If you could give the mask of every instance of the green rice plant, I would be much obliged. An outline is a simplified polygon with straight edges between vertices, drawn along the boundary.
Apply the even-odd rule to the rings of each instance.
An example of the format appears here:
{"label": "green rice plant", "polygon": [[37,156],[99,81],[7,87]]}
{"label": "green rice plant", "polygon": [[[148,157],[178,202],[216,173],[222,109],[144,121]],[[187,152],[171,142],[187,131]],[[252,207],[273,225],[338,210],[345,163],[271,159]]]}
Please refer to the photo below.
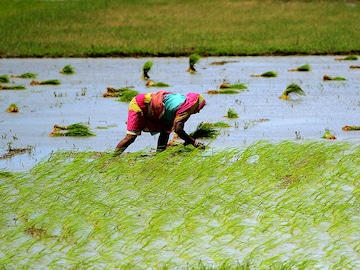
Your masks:
{"label": "green rice plant", "polygon": [[227,112],[227,116],[225,117],[230,118],[238,118],[238,113],[233,110],[234,109],[229,108]]}
{"label": "green rice plant", "polygon": [[187,72],[194,73],[196,72],[195,65],[200,60],[201,56],[197,54],[191,54],[189,58],[189,67],[187,71]]}
{"label": "green rice plant", "polygon": [[213,124],[206,122],[201,122],[197,127],[195,131],[190,133],[189,135],[195,139],[200,138],[215,138],[218,134],[218,130],[215,129],[214,124]]}
{"label": "green rice plant", "polygon": [[120,93],[120,98],[115,101],[126,102],[130,102],[135,96],[139,94],[140,93],[136,90],[129,89],[122,91]]}
{"label": "green rice plant", "polygon": [[345,78],[341,77],[332,77],[326,74],[326,75],[323,76],[323,81],[328,81],[333,80],[338,81],[342,81],[346,80]]}
{"label": "green rice plant", "polygon": [[0,90],[24,90],[27,88],[23,85],[11,85],[13,86],[5,85],[0,85]]}
{"label": "green rice plant", "polygon": [[277,77],[277,72],[273,71],[268,71],[261,74],[257,75],[255,74],[254,76],[253,74],[249,76],[254,77],[264,77],[268,78],[273,77]]}
{"label": "green rice plant", "polygon": [[0,78],[0,83],[9,83],[10,81],[10,79],[8,75],[4,74],[5,75],[1,75]]}
{"label": "green rice plant", "polygon": [[54,125],[53,130],[53,131],[48,135],[52,137],[65,136],[73,136],[78,137],[91,136],[95,136],[95,134],[91,132],[88,126],[82,123],[77,123],[66,126]]}
{"label": "green rice plant", "polygon": [[57,79],[50,79],[52,80],[36,81],[32,81],[31,80],[30,85],[60,85],[61,83],[61,81]]}
{"label": "green rice plant", "polygon": [[12,78],[36,78],[37,76],[37,74],[29,72],[25,73],[24,73],[20,75],[11,75]]}
{"label": "green rice plant", "polygon": [[350,56],[342,57],[338,57],[334,59],[336,60],[343,60],[347,61],[358,60],[358,57],[355,55],[348,55]]}
{"label": "green rice plant", "polygon": [[146,87],[169,87],[170,85],[164,82],[154,82],[150,80],[146,83]]}
{"label": "green rice plant", "polygon": [[65,74],[74,74],[75,72],[74,66],[73,68],[71,65],[67,65],[63,67],[60,71],[60,73]]}
{"label": "green rice plant", "polygon": [[238,89],[243,90],[248,89],[246,85],[241,83],[231,84],[227,82],[222,83],[219,87],[221,89]]}
{"label": "green rice plant", "polygon": [[336,139],[336,137],[332,132],[332,131],[327,128],[326,127],[324,134],[320,137],[322,138],[332,140]]}
{"label": "green rice plant", "polygon": [[148,74],[148,73],[152,67],[153,65],[153,61],[146,61],[144,65],[143,66],[142,71],[143,69],[143,74],[142,76],[144,80],[147,80],[151,77]]}
{"label": "green rice plant", "polygon": [[18,113],[20,111],[17,104],[13,103],[11,104],[10,104],[8,108],[7,107],[6,112],[13,113]]}
{"label": "green rice plant", "polygon": [[309,64],[305,64],[305,65],[300,66],[295,69],[291,69],[288,71],[310,71],[311,69],[310,65]]}
{"label": "green rice plant", "polygon": [[282,94],[279,98],[285,100],[289,100],[290,98],[290,94],[301,95],[305,96],[305,93],[300,86],[294,83],[293,83],[289,85],[288,85]]}

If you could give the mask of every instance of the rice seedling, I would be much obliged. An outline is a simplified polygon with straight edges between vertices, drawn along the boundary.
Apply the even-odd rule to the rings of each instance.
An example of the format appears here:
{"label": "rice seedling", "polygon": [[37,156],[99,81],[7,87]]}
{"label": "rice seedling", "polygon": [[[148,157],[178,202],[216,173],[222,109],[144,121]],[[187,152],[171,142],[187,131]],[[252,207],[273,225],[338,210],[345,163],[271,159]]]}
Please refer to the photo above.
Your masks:
{"label": "rice seedling", "polygon": [[0,83],[10,83],[10,79],[8,75],[4,74],[5,75],[1,75],[0,78]]}
{"label": "rice seedling", "polygon": [[137,91],[127,87],[121,88],[115,89],[117,88],[107,87],[107,93],[106,91],[103,95],[103,97],[120,97],[119,101],[126,102],[128,102],[140,92]]}
{"label": "rice seedling", "polygon": [[37,76],[37,74],[29,72],[25,73],[24,73],[20,75],[11,75],[12,78],[36,78]]}
{"label": "rice seedling", "polygon": [[65,74],[74,74],[75,72],[74,66],[73,68],[71,65],[67,65],[63,67],[60,71],[60,73]]}
{"label": "rice seedling", "polygon": [[146,87],[169,87],[170,85],[166,83],[162,82],[155,82],[151,80],[150,80],[146,83]]}
{"label": "rice seedling", "polygon": [[289,85],[288,85],[284,91],[280,97],[279,95],[279,99],[288,100],[290,100],[290,94],[301,95],[305,96],[305,93],[301,88],[300,86],[294,83],[293,83]]}
{"label": "rice seedling", "polygon": [[192,73],[193,73],[197,72],[195,68],[195,64],[198,63],[198,62],[200,59],[201,58],[200,55],[196,54],[191,54],[189,58],[189,69],[188,67],[187,72]]}
{"label": "rice seedling", "polygon": [[238,113],[233,110],[234,109],[229,108],[227,112],[227,113],[226,117],[229,118],[238,118]]}
{"label": "rice seedling", "polygon": [[6,112],[11,113],[18,113],[20,111],[17,105],[18,104],[13,103],[11,104],[10,104],[8,108],[7,107]]}
{"label": "rice seedling", "polygon": [[348,68],[353,69],[360,69],[360,65],[352,65]]}
{"label": "rice seedling", "polygon": [[150,75],[149,77],[148,73],[152,67],[153,65],[153,61],[146,61],[144,65],[143,66],[142,70],[143,70],[142,78],[145,80],[146,80],[150,79]]}
{"label": "rice seedling", "polygon": [[213,124],[206,122],[201,122],[197,127],[195,131],[190,133],[189,135],[195,139],[200,138],[216,138],[219,132],[218,131]]}
{"label": "rice seedling", "polygon": [[310,71],[311,69],[310,65],[309,64],[305,64],[305,65],[300,66],[294,69],[291,69],[287,71],[294,72],[299,71],[301,72],[306,71]]}
{"label": "rice seedling", "polygon": [[358,60],[358,57],[355,55],[348,55],[350,56],[342,57],[337,57],[333,59],[338,60],[342,61],[341,60],[349,61]]}
{"label": "rice seedling", "polygon": [[226,82],[222,83],[219,87],[221,89],[236,89],[245,90],[249,88],[244,84],[240,83],[232,84]]}
{"label": "rice seedling", "polygon": [[342,129],[344,131],[351,131],[360,130],[360,126],[353,126],[355,125],[350,126],[346,125],[347,126],[343,126]]}
{"label": "rice seedling", "polygon": [[34,81],[34,80],[30,82],[30,85],[60,85],[61,83],[61,81],[57,79],[53,79],[49,80],[39,81]]}
{"label": "rice seedling", "polygon": [[12,86],[6,85],[0,85],[0,90],[24,90],[27,88],[23,85],[10,85]]}
{"label": "rice seedling", "polygon": [[86,136],[94,136],[96,135],[92,132],[91,132],[88,126],[82,123],[77,123],[67,126],[62,126],[55,124],[53,128],[53,131],[48,135],[52,137],[65,136],[83,137]]}
{"label": "rice seedling", "polygon": [[239,90],[233,89],[222,89],[218,90],[208,90],[207,93],[210,94],[239,94],[240,92]]}
{"label": "rice seedling", "polygon": [[332,131],[327,128],[326,128],[324,133],[321,138],[328,139],[328,140],[332,140],[336,139],[336,137],[333,133],[332,135]]}
{"label": "rice seedling", "polygon": [[139,94],[139,92],[135,90],[129,89],[128,90],[122,91],[119,99],[115,100],[117,101],[124,102],[130,102],[135,96]]}
{"label": "rice seedling", "polygon": [[323,81],[328,81],[332,80],[339,81],[345,81],[346,79],[342,77],[332,77],[326,74],[323,76]]}
{"label": "rice seedling", "polygon": [[255,75],[257,74],[252,74],[249,76],[254,77],[267,77],[265,78],[277,77],[277,72],[273,71],[268,71],[266,72],[265,72],[261,74]]}

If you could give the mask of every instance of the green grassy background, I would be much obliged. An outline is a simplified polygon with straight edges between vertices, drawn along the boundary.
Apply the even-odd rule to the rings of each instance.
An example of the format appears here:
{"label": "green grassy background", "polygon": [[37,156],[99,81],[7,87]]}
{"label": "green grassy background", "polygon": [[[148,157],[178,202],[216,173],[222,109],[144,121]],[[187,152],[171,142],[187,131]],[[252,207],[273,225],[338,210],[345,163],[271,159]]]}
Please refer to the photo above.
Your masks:
{"label": "green grassy background", "polygon": [[356,54],[360,52],[360,25],[358,21],[360,14],[360,1],[238,1],[202,0],[198,1],[154,0],[143,1],[137,0],[125,1],[115,0],[41,1],[29,0],[25,1],[3,0],[0,3],[0,57],[50,57],[121,56],[187,56],[194,52],[204,56],[288,54]]}

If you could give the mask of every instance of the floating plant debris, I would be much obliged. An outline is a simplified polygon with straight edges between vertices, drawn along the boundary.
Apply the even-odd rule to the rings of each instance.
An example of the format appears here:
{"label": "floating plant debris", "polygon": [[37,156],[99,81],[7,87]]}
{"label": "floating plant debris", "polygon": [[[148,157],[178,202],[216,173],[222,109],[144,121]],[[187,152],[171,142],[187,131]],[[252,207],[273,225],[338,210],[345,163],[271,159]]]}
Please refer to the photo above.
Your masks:
{"label": "floating plant debris", "polygon": [[191,73],[195,73],[196,72],[195,65],[200,59],[201,58],[200,55],[196,54],[192,54],[191,56],[190,54],[189,61],[189,67],[187,71],[187,72]]}
{"label": "floating plant debris", "polygon": [[311,69],[310,65],[308,64],[304,64],[306,65],[303,65],[299,67],[295,68],[297,69],[293,69],[287,70],[291,72],[301,71],[299,72],[304,71],[310,71]]}
{"label": "floating plant debris", "polygon": [[29,78],[36,78],[37,76],[37,74],[29,72],[25,73],[24,73],[20,75],[11,75],[12,78],[26,78],[24,79]]}
{"label": "floating plant debris", "polygon": [[169,87],[169,84],[162,82],[155,82],[150,80],[146,83],[146,87]]}
{"label": "floating plant debris", "polygon": [[235,63],[240,61],[214,61],[216,62],[211,62],[210,65],[222,65],[230,63]]}
{"label": "floating plant debris", "polygon": [[338,57],[334,59],[336,60],[343,60],[347,61],[358,60],[358,57],[355,55],[348,55],[350,56],[342,57]]}
{"label": "floating plant debris", "polygon": [[27,88],[23,85],[15,85],[11,86],[7,85],[0,85],[0,90],[24,90]]}
{"label": "floating plant debris", "polygon": [[347,125],[341,128],[343,129],[341,130],[346,131],[353,131],[360,130],[360,126],[349,126]]}
{"label": "floating plant debris", "polygon": [[342,77],[332,77],[326,74],[326,75],[323,76],[323,81],[328,81],[332,80],[339,81],[345,81],[346,79]]}
{"label": "floating plant debris", "polygon": [[71,136],[78,137],[91,136],[95,136],[95,134],[91,132],[88,126],[82,123],[77,123],[67,126],[62,126],[55,124],[53,128],[53,131],[48,135],[52,137],[63,136]]}
{"label": "floating plant debris", "polygon": [[264,77],[268,78],[273,77],[277,77],[277,72],[273,71],[268,71],[261,74],[257,75],[255,73],[255,75],[253,74],[249,76],[253,77]]}
{"label": "floating plant debris", "polygon": [[18,113],[20,111],[17,105],[18,104],[12,103],[14,104],[10,104],[6,111],[6,112],[11,113]]}
{"label": "floating plant debris", "polygon": [[5,74],[6,75],[1,75],[0,78],[0,83],[9,83],[10,81],[10,80],[9,76]]}
{"label": "floating plant debris", "polygon": [[61,71],[60,69],[60,73],[65,74],[74,74],[75,72],[74,66],[73,68],[71,65],[66,65],[66,67],[65,65]]}
{"label": "floating plant debris", "polygon": [[8,149],[6,153],[1,156],[0,155],[0,159],[6,159],[14,157],[14,156],[23,154],[28,153],[32,153],[30,152],[34,149],[32,148],[34,147],[30,146],[26,148],[13,148],[11,147],[11,143],[8,144]]}
{"label": "floating plant debris", "polygon": [[328,140],[332,140],[336,139],[336,136],[330,132],[332,131],[328,129],[325,129],[325,131],[321,138],[328,139]]}
{"label": "floating plant debris", "polygon": [[36,81],[32,81],[31,80],[30,85],[60,85],[61,83],[60,81],[56,79],[51,79],[53,80]]}
{"label": "floating plant debris", "polygon": [[288,85],[285,90],[279,98],[285,100],[289,100],[290,98],[290,94],[303,95],[304,97],[305,93],[301,88],[300,86],[294,83],[293,83],[289,85]]}
{"label": "floating plant debris", "polygon": [[153,65],[153,61],[146,61],[144,65],[143,66],[142,70],[143,70],[142,78],[145,80],[147,80],[151,77],[148,74],[148,73],[152,67]]}

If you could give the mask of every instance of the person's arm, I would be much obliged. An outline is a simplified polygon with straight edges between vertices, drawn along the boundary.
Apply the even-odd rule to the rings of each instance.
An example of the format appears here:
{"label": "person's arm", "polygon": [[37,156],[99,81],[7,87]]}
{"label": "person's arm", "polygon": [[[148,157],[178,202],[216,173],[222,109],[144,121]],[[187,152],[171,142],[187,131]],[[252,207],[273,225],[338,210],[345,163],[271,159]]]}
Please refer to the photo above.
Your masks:
{"label": "person's arm", "polygon": [[126,148],[134,142],[137,136],[138,135],[127,134],[117,145],[115,149],[114,156],[117,156],[124,152]]}
{"label": "person's arm", "polygon": [[175,130],[174,130],[176,134],[178,134],[179,137],[185,141],[184,145],[190,144],[196,147],[204,146],[203,145],[203,144],[190,136],[184,131],[184,123],[182,122],[178,122],[175,126]]}
{"label": "person's arm", "polygon": [[157,151],[160,152],[165,150],[169,139],[170,134],[169,133],[165,131],[161,131],[158,139]]}

